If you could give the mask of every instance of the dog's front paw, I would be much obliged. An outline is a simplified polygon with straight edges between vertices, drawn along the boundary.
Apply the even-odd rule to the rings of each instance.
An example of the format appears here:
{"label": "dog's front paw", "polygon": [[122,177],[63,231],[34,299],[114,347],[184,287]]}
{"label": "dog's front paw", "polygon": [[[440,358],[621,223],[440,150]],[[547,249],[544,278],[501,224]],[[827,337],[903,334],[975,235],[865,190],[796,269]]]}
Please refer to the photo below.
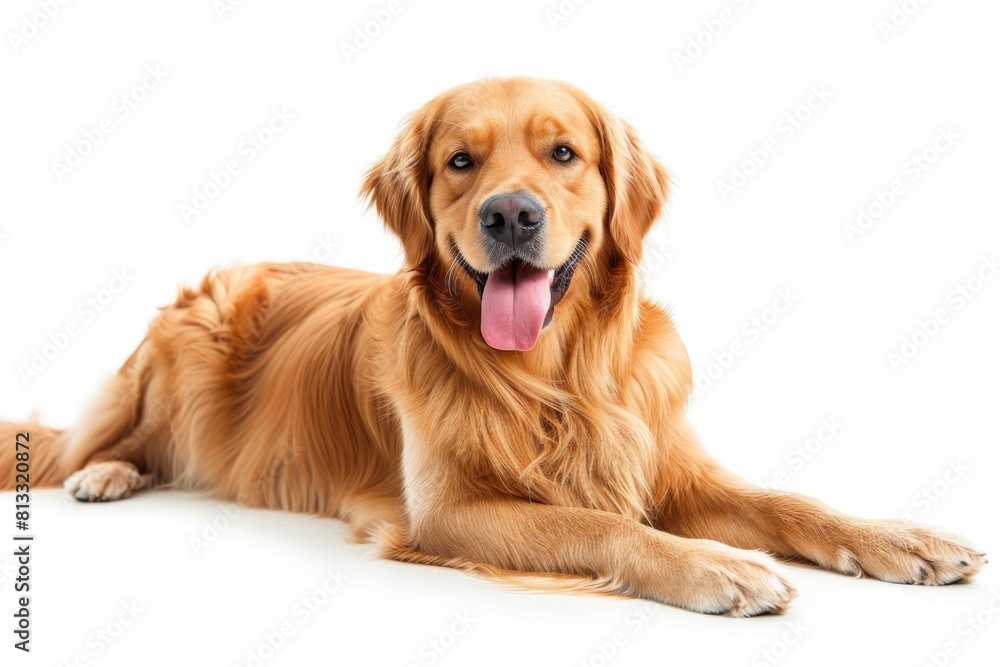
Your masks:
{"label": "dog's front paw", "polygon": [[985,555],[966,545],[960,540],[929,528],[900,521],[869,523],[858,526],[837,554],[833,568],[845,573],[859,576],[864,574],[887,582],[923,585],[945,585],[967,580],[975,574],[988,562]]}
{"label": "dog's front paw", "polygon": [[672,603],[698,612],[743,617],[783,612],[797,594],[796,590],[776,572],[774,560],[762,552],[738,549],[711,542],[697,541],[702,543],[701,547],[688,554],[679,591],[675,591],[675,598]]}
{"label": "dog's front paw", "polygon": [[133,464],[122,461],[106,461],[88,465],[67,478],[62,486],[78,500],[91,502],[116,500],[128,497],[134,491],[148,486],[151,477],[141,475]]}

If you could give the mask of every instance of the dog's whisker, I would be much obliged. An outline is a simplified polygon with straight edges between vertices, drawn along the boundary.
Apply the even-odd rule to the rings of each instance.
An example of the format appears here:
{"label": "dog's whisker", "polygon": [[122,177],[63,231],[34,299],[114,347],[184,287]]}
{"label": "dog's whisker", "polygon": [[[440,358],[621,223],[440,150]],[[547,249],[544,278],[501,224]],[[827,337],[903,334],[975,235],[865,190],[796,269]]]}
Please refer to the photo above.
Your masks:
{"label": "dog's whisker", "polygon": [[458,259],[457,256],[453,256],[451,263],[445,277],[446,288],[450,296],[455,296],[454,287],[452,280],[452,276],[455,269],[459,267]]}
{"label": "dog's whisker", "polygon": [[451,121],[435,117],[435,118],[431,119],[435,122],[438,122],[448,124],[463,130],[467,129],[466,127],[458,123]]}

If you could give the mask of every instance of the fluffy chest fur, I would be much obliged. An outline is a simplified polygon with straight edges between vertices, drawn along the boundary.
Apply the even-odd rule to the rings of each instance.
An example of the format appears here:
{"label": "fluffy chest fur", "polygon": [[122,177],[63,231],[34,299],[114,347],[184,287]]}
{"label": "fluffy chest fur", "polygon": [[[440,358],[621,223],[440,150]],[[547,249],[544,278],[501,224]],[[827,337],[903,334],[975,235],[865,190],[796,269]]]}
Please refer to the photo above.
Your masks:
{"label": "fluffy chest fur", "polygon": [[[448,341],[463,335],[463,328],[410,306],[399,339],[387,342],[374,384],[383,388],[402,424],[403,474],[425,478],[430,470],[439,488],[460,489],[470,497],[501,495],[554,505],[599,509],[641,520],[647,516],[658,480],[653,476],[666,454],[660,434],[664,407],[682,407],[686,387],[687,359],[682,348],[675,350],[678,359],[647,359],[647,348],[662,350],[662,339],[646,346],[645,340],[675,336],[665,312],[636,302],[634,310],[616,313],[610,327],[634,327],[628,346],[610,345],[602,337],[565,340],[552,336],[552,349],[540,349],[532,360],[493,351],[484,346],[474,354],[463,354],[466,341],[449,348]],[[418,494],[425,499],[435,493],[426,483]],[[627,362],[635,358],[647,360],[646,367]],[[415,355],[408,344],[422,351]]]}

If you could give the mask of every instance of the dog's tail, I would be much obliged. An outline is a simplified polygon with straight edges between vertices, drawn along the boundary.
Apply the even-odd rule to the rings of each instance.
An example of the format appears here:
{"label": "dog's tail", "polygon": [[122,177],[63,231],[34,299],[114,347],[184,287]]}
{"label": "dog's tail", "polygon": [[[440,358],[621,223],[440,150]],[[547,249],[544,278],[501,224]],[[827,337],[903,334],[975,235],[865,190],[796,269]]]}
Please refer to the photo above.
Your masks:
{"label": "dog's tail", "polygon": [[57,486],[63,481],[69,473],[63,469],[62,462],[65,445],[65,432],[36,423],[28,422],[22,423],[0,422],[0,491]]}

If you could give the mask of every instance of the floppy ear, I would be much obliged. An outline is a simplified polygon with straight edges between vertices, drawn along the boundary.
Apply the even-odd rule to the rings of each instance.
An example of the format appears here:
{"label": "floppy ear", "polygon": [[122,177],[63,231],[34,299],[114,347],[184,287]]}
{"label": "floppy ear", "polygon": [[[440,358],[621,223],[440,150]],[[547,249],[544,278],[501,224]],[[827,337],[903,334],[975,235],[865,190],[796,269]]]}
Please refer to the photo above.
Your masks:
{"label": "floppy ear", "polygon": [[610,234],[620,256],[633,264],[638,263],[641,257],[643,239],[660,214],[668,195],[669,179],[666,169],[650,154],[644,149],[632,127],[603,109],[598,109],[602,148],[601,171],[604,177],[609,199],[607,216]]}
{"label": "floppy ear", "polygon": [[433,243],[433,232],[428,204],[429,176],[426,163],[426,153],[430,143],[430,136],[435,114],[431,104],[427,104],[412,116],[398,135],[387,153],[367,171],[361,190],[361,195],[369,206],[374,206],[387,228],[399,238],[403,245],[407,267],[412,268],[422,263],[430,254]]}

